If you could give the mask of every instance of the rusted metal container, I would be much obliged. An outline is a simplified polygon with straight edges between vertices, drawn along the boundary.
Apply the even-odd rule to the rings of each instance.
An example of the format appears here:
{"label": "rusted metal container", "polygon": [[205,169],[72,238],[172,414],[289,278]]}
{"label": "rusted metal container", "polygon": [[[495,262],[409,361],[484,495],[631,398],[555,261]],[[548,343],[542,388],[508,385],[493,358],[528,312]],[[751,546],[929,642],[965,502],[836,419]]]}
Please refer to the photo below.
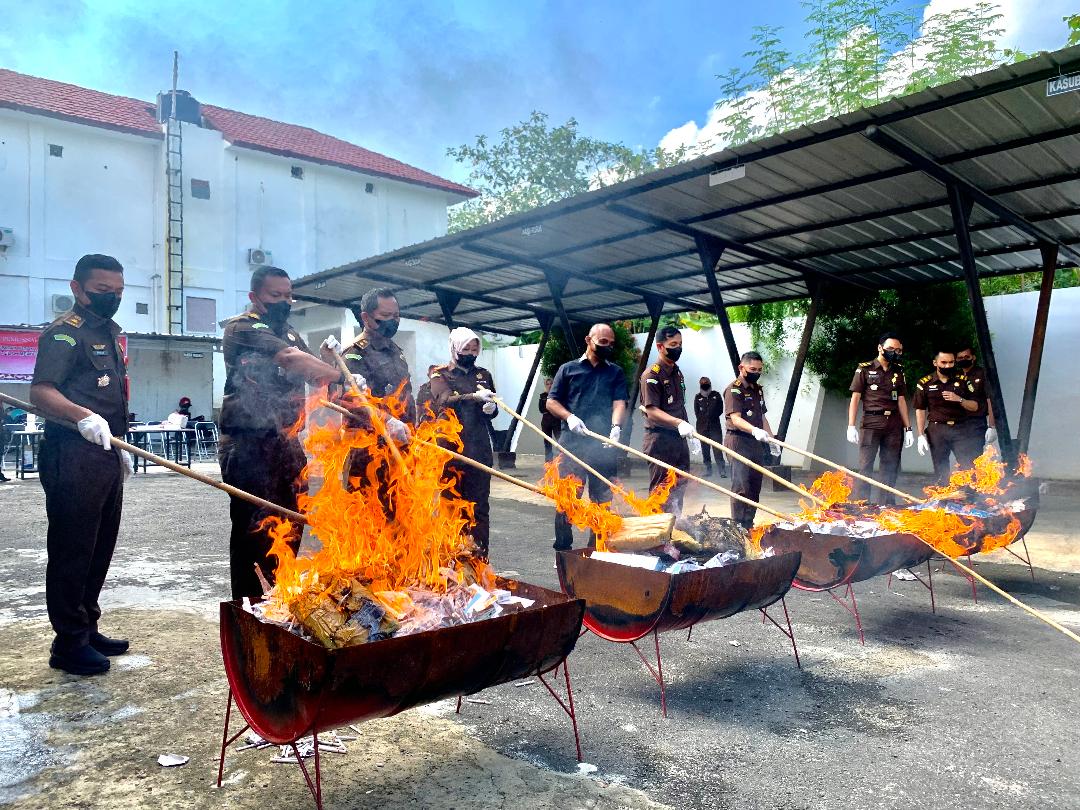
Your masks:
{"label": "rusted metal container", "polygon": [[723,567],[673,574],[631,567],[592,558],[590,549],[559,552],[556,556],[561,587],[568,596],[586,600],[584,626],[597,635],[613,642],[633,642],[648,634],[688,628],[700,622],[729,617],[741,611],[768,607],[785,596],[799,567],[801,554],[794,552],[757,560],[747,560]]}
{"label": "rusted metal container", "polygon": [[537,603],[531,608],[486,620],[332,650],[298,636],[282,627],[261,621],[235,601],[220,603],[220,634],[223,660],[233,698],[250,728],[270,743],[287,744],[305,736],[349,724],[389,716],[419,705],[476,692],[492,686],[555,669],[576,646],[585,608],[584,601],[526,583],[500,581],[500,586]]}

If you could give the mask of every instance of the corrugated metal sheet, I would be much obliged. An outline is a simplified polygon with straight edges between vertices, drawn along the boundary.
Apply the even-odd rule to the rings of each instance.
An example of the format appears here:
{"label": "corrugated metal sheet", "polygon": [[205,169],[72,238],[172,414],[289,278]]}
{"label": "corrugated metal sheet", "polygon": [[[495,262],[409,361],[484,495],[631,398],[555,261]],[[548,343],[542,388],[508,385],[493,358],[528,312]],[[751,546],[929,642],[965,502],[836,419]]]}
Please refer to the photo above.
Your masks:
{"label": "corrugated metal sheet", "polygon": [[[963,275],[945,186],[863,134],[871,125],[908,143],[1067,246],[1080,244],[1080,95],[1045,97],[1045,79],[1080,69],[1080,47],[1067,49],[708,156],[477,228],[315,274],[295,282],[297,296],[346,305],[374,286],[392,286],[405,313],[441,321],[437,290],[463,296],[454,319],[472,327],[514,332],[537,328],[542,319],[557,317],[549,282],[564,284],[563,306],[573,320],[589,322],[640,316],[646,312],[645,296],[659,298],[667,312],[714,307],[695,237],[723,240],[725,248],[714,270],[724,305],[807,296],[809,277],[878,288],[956,280]],[[1042,260],[1034,237],[976,205],[969,222],[979,273],[996,275],[1040,269]],[[710,186],[710,172],[744,165],[743,178]]]}

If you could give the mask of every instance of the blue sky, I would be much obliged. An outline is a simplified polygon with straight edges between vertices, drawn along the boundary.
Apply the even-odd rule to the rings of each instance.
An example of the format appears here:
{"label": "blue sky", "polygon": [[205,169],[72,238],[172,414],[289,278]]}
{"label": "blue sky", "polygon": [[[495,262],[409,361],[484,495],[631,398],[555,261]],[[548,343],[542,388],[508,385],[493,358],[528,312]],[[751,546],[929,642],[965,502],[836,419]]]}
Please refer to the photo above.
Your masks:
{"label": "blue sky", "polygon": [[[465,170],[444,155],[446,149],[520,120],[537,108],[559,122],[574,115],[587,135],[654,147],[668,131],[692,120],[703,122],[719,92],[715,74],[739,63],[754,25],[783,24],[789,49],[801,48],[803,10],[797,0],[735,1],[731,0],[549,1],[329,2],[310,0],[163,3],[127,0],[0,0],[0,67],[150,100],[169,85],[172,50],[181,51],[181,85],[203,101],[316,128],[454,179],[465,180]],[[1060,47],[1066,35],[1061,17],[1070,10],[1068,0],[1004,0],[1006,43],[1029,49]],[[955,5],[959,0],[932,0],[935,6]]]}

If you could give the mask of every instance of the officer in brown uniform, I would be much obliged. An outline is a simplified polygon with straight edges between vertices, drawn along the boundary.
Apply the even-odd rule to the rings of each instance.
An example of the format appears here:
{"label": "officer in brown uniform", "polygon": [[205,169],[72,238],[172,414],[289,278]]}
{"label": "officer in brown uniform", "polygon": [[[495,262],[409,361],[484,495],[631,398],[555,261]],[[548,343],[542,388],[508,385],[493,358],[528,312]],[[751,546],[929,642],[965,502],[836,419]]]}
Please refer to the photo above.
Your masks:
{"label": "officer in brown uniform", "polygon": [[975,417],[984,429],[984,445],[990,445],[998,441],[992,406],[989,397],[989,388],[985,370],[977,364],[977,359],[973,347],[966,346],[958,349],[956,353],[956,363],[959,373],[963,373],[975,388],[974,394],[979,406],[976,412]]}
{"label": "officer in brown uniform", "polygon": [[[249,295],[251,309],[227,321],[222,338],[226,375],[220,422],[219,462],[224,482],[294,511],[301,488],[300,473],[307,459],[298,439],[287,433],[301,418],[306,382],[321,385],[342,380],[341,371],[313,356],[299,334],[288,322],[292,298],[291,280],[285,271],[275,267],[260,267],[252,274]],[[260,525],[271,513],[244,500],[230,496],[230,573],[232,598],[260,597],[264,590],[254,569],[257,565],[268,582],[274,582],[274,564],[267,557],[273,539]],[[299,549],[301,527],[296,525],[291,547]]]}
{"label": "officer in brown uniform", "polygon": [[416,396],[416,406],[417,422],[421,421],[425,416],[427,411],[427,407],[431,402],[432,397],[431,390],[431,381],[433,373],[439,367],[437,363],[428,366],[427,371],[427,380],[419,386]]}
{"label": "officer in brown uniform", "polygon": [[[876,480],[890,486],[895,484],[899,470],[901,449],[910,447],[914,442],[909,419],[906,383],[903,369],[900,363],[903,353],[902,343],[896,334],[889,332],[879,338],[877,359],[858,364],[849,390],[853,393],[849,404],[847,437],[848,441],[859,446],[858,472],[872,477],[875,459],[880,451],[880,475]],[[869,500],[869,484],[856,479],[851,497],[855,500]],[[863,408],[861,432],[855,425],[860,400]],[[891,504],[896,501],[890,493],[883,493],[883,503]]]}
{"label": "officer in brown uniform", "polygon": [[133,469],[129,454],[111,446],[112,436],[123,437],[128,429],[125,360],[118,339],[121,329],[112,319],[119,306],[124,287],[123,268],[114,257],[90,254],[79,259],[70,286],[76,301],[74,308],[49,325],[40,336],[29,399],[48,416],[76,424],[77,431],[46,420],[39,456],[39,477],[45,493],[48,522],[47,544],[46,599],[49,618],[55,633],[49,665],[80,676],[106,672],[111,665],[106,657],[127,651],[129,641],[105,637],[97,628],[101,612],[98,599],[111,562],[121,517],[124,481]]}
{"label": "officer in brown uniform", "polygon": [[[766,442],[774,455],[779,455],[780,447],[770,442],[773,432],[766,416],[767,409],[759,381],[763,368],[763,359],[759,353],[751,351],[740,356],[739,377],[726,387],[723,395],[726,433],[724,445],[760,466],[766,463]],[[744,463],[733,458],[731,462],[731,491],[755,501],[759,501],[763,475]],[[753,526],[757,508],[731,498],[731,517],[738,524],[748,529]]]}
{"label": "officer in brown uniform", "polygon": [[[451,363],[434,369],[431,380],[432,409],[437,415],[451,409],[461,423],[462,455],[489,466],[493,463],[493,450],[488,427],[497,414],[493,379],[489,371],[476,365],[480,349],[480,339],[472,330],[460,326],[450,332]],[[452,459],[446,467],[458,476],[460,497],[474,503],[472,537],[481,557],[487,558],[489,547],[489,507],[490,477],[488,473]]]}
{"label": "officer in brown uniform", "polygon": [[984,440],[984,424],[978,417],[977,387],[955,367],[955,354],[947,351],[937,351],[933,361],[935,372],[918,379],[913,400],[918,434],[917,447],[920,456],[930,453],[938,483],[947,483],[950,473],[949,455],[952,453],[961,469],[969,469],[982,451]]}
{"label": "officer in brown uniform", "polygon": [[[700,453],[701,443],[694,435],[693,426],[688,422],[685,404],[685,381],[677,363],[682,351],[682,338],[679,329],[667,325],[657,332],[656,344],[659,360],[641,375],[639,386],[641,403],[646,410],[645,433],[642,442],[642,452],[679,469],[689,471],[691,452]],[[665,512],[681,515],[686,479],[679,475],[664,506]],[[650,492],[664,482],[669,472],[665,466],[650,463]]]}
{"label": "officer in brown uniform", "polygon": [[[417,413],[412,393],[410,371],[403,351],[393,340],[400,323],[399,306],[393,291],[377,287],[365,293],[358,306],[353,308],[353,314],[364,328],[356,340],[342,351],[345,364],[360,388],[365,389],[374,397],[396,399],[393,409],[386,409],[382,414],[388,434],[397,444],[405,444],[410,436],[406,425],[415,425]],[[360,481],[365,478],[370,460],[366,452],[354,451],[348,473],[350,480]],[[383,488],[388,471],[384,467],[376,472],[384,504],[389,513],[391,509]],[[355,424],[363,426],[368,416],[367,408],[350,407],[358,417]]]}
{"label": "officer in brown uniform", "polygon": [[[698,434],[719,443],[723,442],[723,430],[724,410],[723,395],[718,391],[712,389],[711,380],[707,377],[702,377],[699,382],[700,389],[694,400],[695,428]],[[703,442],[702,453],[706,476],[711,476],[713,472],[711,447]],[[717,467],[722,478],[726,475],[724,453],[716,452]]]}

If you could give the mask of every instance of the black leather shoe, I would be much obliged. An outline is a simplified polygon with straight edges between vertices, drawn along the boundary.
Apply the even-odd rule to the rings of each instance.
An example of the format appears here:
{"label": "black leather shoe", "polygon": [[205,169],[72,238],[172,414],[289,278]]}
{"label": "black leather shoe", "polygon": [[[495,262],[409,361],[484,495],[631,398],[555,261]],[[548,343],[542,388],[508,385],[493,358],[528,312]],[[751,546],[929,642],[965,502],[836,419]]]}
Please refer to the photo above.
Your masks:
{"label": "black leather shoe", "polygon": [[53,651],[49,660],[50,667],[62,670],[75,675],[92,675],[107,672],[110,668],[110,662],[104,655],[88,644],[71,650],[61,652]]}
{"label": "black leather shoe", "polygon": [[92,648],[101,654],[107,656],[113,656],[125,653],[129,648],[129,644],[128,640],[120,639],[111,639],[97,632],[90,634],[89,644]]}

